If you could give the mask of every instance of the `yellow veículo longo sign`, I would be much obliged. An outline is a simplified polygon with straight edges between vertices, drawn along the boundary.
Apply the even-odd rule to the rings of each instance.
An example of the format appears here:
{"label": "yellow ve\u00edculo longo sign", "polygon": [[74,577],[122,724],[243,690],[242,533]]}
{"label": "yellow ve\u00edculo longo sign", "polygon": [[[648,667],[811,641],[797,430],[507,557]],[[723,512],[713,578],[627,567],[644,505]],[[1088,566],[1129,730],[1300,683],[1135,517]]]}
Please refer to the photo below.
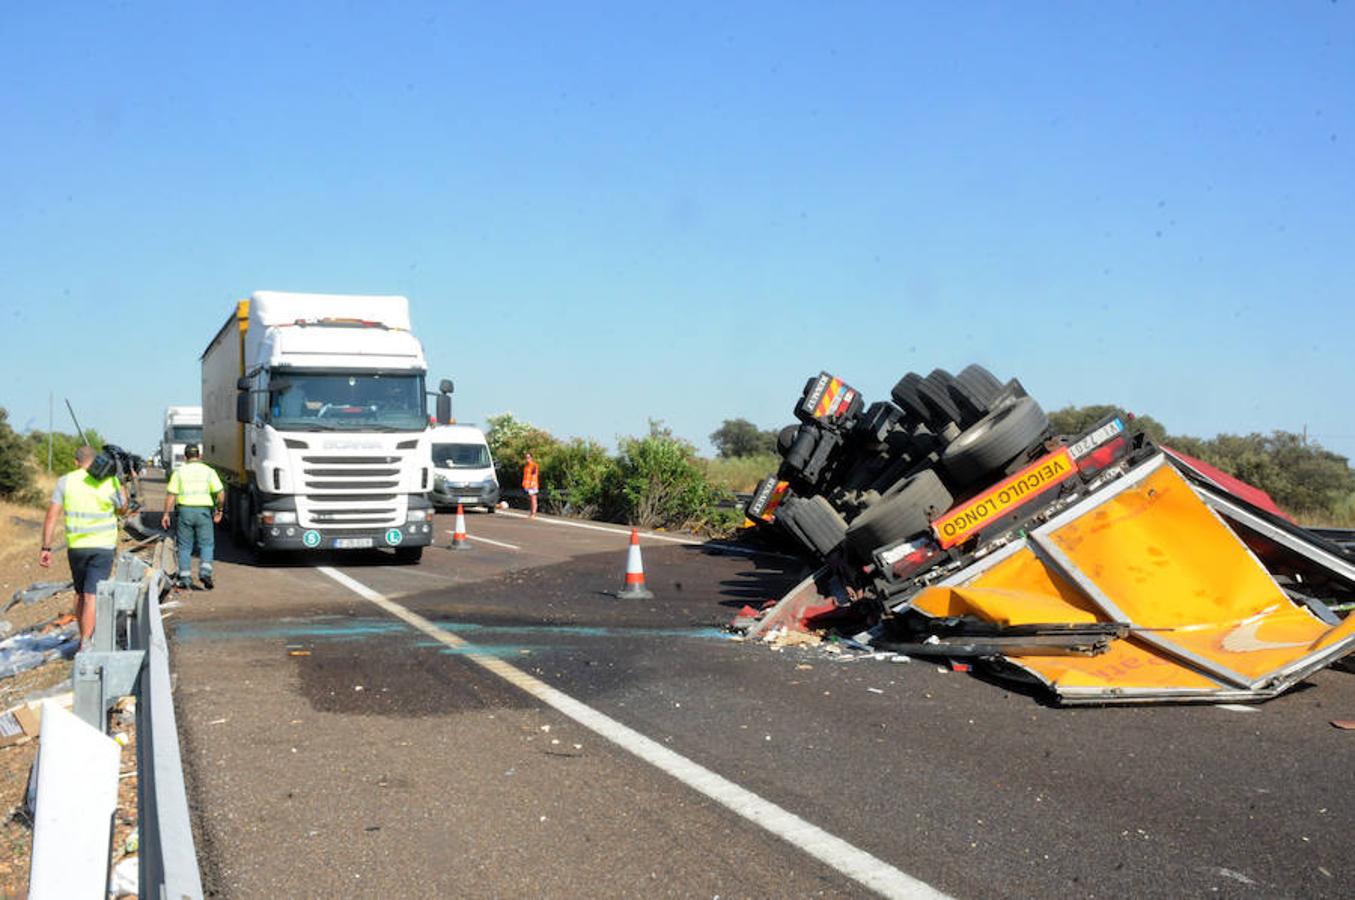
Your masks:
{"label": "yellow ve\u00edculo longo sign", "polygon": [[1070,477],[1076,472],[1076,466],[1067,448],[1062,449],[1041,458],[1012,476],[950,511],[933,522],[933,529],[942,548],[947,548],[959,543],[974,535],[1003,515]]}

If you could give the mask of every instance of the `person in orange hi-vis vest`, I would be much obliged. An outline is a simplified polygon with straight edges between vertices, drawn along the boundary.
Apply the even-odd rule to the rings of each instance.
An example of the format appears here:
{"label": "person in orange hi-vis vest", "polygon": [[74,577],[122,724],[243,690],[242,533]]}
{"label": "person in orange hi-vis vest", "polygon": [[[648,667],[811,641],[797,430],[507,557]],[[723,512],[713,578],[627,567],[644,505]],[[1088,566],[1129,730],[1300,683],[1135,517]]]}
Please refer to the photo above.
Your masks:
{"label": "person in orange hi-vis vest", "polygon": [[539,465],[535,462],[531,453],[526,453],[523,467],[522,486],[528,496],[530,508],[530,517],[534,518],[537,514],[539,483]]}

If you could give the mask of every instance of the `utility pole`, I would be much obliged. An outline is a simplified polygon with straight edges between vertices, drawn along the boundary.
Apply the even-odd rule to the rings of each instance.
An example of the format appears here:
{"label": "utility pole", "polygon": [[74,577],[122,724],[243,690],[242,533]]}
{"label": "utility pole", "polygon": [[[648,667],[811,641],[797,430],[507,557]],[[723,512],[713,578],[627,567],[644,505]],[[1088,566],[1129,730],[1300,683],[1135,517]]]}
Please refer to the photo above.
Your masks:
{"label": "utility pole", "polygon": [[47,472],[50,474],[53,468],[54,414],[53,415],[54,401],[54,397],[53,392],[49,391],[49,424],[48,433],[49,437],[48,444]]}

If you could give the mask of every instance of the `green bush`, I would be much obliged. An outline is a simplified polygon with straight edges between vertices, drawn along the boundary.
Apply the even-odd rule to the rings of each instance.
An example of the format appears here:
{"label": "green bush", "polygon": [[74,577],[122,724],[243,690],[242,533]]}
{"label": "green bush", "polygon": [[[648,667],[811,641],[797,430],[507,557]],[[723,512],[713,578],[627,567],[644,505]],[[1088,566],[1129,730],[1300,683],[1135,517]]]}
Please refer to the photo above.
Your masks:
{"label": "green bush", "polygon": [[486,439],[497,467],[500,484],[509,489],[520,487],[525,454],[531,452],[537,463],[544,468],[547,461],[560,445],[558,440],[547,432],[517,418],[509,411],[501,414],[487,417],[489,428],[486,432]]}
{"label": "green bush", "polygon": [[34,478],[28,446],[23,437],[16,433],[9,424],[7,410],[0,407],[0,498],[27,503],[34,488]]}
{"label": "green bush", "polygon": [[[57,432],[52,433],[52,471],[58,475],[67,473],[75,468],[75,451],[87,441],[96,449],[101,449],[105,442],[97,432],[91,429],[86,431],[85,441],[76,435]],[[48,432],[32,431],[27,436],[33,460],[39,469],[45,471],[47,467],[48,453]]]}
{"label": "green bush", "polygon": [[642,438],[627,438],[620,441],[620,451],[607,491],[610,510],[626,523],[644,527],[685,527],[695,529],[719,525],[724,517],[717,506],[727,493],[708,483],[691,444],[676,437],[659,422],[652,421],[650,434]]}
{"label": "green bush", "polygon": [[594,441],[576,438],[566,443],[555,445],[540,463],[542,492],[546,509],[551,512],[593,519],[604,511],[606,500],[606,485],[614,476],[616,464],[604,447]]}

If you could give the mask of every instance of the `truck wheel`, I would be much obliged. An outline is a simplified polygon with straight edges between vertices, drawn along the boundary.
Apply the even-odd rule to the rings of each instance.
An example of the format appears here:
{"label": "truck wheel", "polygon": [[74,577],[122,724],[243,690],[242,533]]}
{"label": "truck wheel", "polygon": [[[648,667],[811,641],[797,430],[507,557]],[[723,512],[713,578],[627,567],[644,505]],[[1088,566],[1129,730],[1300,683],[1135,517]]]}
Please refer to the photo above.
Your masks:
{"label": "truck wheel", "polygon": [[816,495],[809,498],[798,498],[792,501],[790,512],[798,531],[812,550],[822,556],[826,556],[841,544],[847,527],[844,519],[822,495]]}
{"label": "truck wheel", "polygon": [[951,398],[947,389],[939,380],[919,379],[916,383],[917,391],[923,403],[929,411],[928,423],[939,433],[950,423],[961,423],[963,416]]}
{"label": "truck wheel", "polygon": [[927,469],[918,473],[896,489],[891,489],[891,496],[881,498],[855,519],[845,532],[845,541],[860,559],[869,559],[872,551],[883,545],[912,536],[927,529],[933,519],[952,505],[952,497],[933,470]]}
{"label": "truck wheel", "polygon": [[937,368],[928,375],[926,380],[936,385],[946,394],[960,415],[955,421],[963,428],[975,423],[987,413],[987,406],[961,386],[948,371]]}
{"label": "truck wheel", "polygon": [[246,549],[253,549],[253,536],[251,527],[252,519],[252,511],[248,494],[242,491],[234,491],[235,500],[234,504],[235,518],[232,525],[232,534],[237,544]]}
{"label": "truck wheel", "polygon": [[956,382],[961,385],[974,396],[978,397],[985,407],[990,407],[997,398],[1004,390],[1004,385],[984,367],[976,364],[971,364],[963,369],[955,377]]}
{"label": "truck wheel", "polygon": [[813,426],[806,424],[800,426],[794,442],[785,455],[785,463],[796,471],[802,471],[809,461],[818,442],[818,429]]}
{"label": "truck wheel", "polygon": [[941,462],[947,473],[957,485],[968,486],[1002,468],[1041,439],[1049,426],[1048,418],[1033,398],[1021,397],[1001,406],[970,427],[948,445],[942,455]]}
{"label": "truck wheel", "polygon": [[916,421],[925,424],[929,421],[930,411],[923,401],[916,387],[917,383],[923,380],[919,375],[910,372],[898,381],[891,392],[891,396],[895,403],[909,416]]}
{"label": "truck wheel", "polygon": [[395,559],[398,564],[415,564],[420,561],[425,547],[419,546],[414,547],[399,547],[395,548],[394,553]]}
{"label": "truck wheel", "polygon": [[790,450],[796,439],[800,426],[796,423],[785,427],[779,431],[777,438],[777,448],[780,455],[784,458]]}

